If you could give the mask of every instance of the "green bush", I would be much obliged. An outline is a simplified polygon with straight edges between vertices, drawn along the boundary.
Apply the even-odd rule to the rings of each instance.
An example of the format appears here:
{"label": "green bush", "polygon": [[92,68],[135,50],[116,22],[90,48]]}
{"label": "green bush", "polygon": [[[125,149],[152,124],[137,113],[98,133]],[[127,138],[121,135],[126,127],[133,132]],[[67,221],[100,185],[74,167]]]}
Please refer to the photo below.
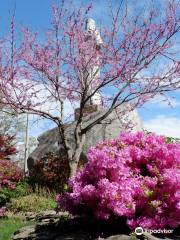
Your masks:
{"label": "green bush", "polygon": [[7,189],[9,188],[3,188],[0,192],[0,206],[3,206],[10,200],[11,196],[11,192],[12,190]]}
{"label": "green bush", "polygon": [[8,209],[14,212],[39,212],[47,210],[51,210],[56,208],[56,204],[54,198],[50,196],[49,197],[45,196],[42,196],[35,193],[33,193],[26,196],[15,198],[13,198],[11,199],[9,204],[7,205]]}
{"label": "green bush", "polygon": [[2,206],[6,204],[6,203],[10,201],[11,198],[15,198],[27,195],[29,191],[29,187],[27,183],[25,182],[21,182],[17,183],[17,184],[15,189],[10,189],[6,187],[1,189],[0,192],[0,206]]}

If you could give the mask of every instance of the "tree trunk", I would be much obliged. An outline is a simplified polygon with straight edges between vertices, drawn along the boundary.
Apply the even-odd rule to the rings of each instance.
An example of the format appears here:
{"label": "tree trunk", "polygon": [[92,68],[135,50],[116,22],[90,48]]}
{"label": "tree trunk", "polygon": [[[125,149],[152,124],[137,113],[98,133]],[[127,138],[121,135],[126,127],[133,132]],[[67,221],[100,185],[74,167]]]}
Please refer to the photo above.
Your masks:
{"label": "tree trunk", "polygon": [[77,137],[79,138],[75,140],[77,141],[76,143],[76,147],[73,154],[72,158],[69,162],[70,170],[70,177],[73,177],[75,174],[77,170],[80,158],[80,156],[82,152],[83,147],[85,142],[86,135],[85,134],[81,134],[83,135]]}
{"label": "tree trunk", "polygon": [[58,126],[59,132],[59,136],[64,149],[64,152],[62,152],[62,148],[59,152],[61,158],[61,154],[66,154],[67,159],[69,166],[69,177],[73,177],[75,174],[77,170],[78,165],[82,151],[85,141],[86,135],[81,133],[81,124],[78,124],[75,129],[74,133],[75,139],[75,145],[76,143],[75,149],[71,149],[73,148],[67,142],[65,130],[63,125],[59,124],[59,128]]}

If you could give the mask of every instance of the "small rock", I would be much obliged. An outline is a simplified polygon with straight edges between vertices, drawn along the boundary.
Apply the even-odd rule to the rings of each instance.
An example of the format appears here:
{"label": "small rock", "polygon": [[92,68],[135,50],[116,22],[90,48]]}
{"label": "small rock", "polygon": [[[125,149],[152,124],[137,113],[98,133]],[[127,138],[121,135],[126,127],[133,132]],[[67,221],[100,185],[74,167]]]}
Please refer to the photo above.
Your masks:
{"label": "small rock", "polygon": [[114,235],[116,236],[111,236],[107,238],[104,239],[106,240],[130,240],[133,238],[131,236],[125,235]]}
{"label": "small rock", "polygon": [[92,238],[86,234],[80,233],[69,233],[71,234],[67,234],[60,236],[56,237],[55,240],[91,240]]}
{"label": "small rock", "polygon": [[70,215],[69,214],[68,212],[60,212],[56,213],[56,211],[52,210],[48,210],[50,211],[46,211],[38,213],[35,218],[36,221],[40,222],[45,219],[50,219],[48,220],[52,219],[55,220],[53,219],[58,219],[62,217],[66,217]]}
{"label": "small rock", "polygon": [[14,240],[23,240],[21,239],[25,240],[30,238],[28,237],[33,233],[35,232],[35,225],[31,225],[33,226],[27,226],[22,228],[15,232],[12,238]]}
{"label": "small rock", "polygon": [[37,214],[33,212],[27,212],[25,215],[26,219],[29,220],[35,220]]}

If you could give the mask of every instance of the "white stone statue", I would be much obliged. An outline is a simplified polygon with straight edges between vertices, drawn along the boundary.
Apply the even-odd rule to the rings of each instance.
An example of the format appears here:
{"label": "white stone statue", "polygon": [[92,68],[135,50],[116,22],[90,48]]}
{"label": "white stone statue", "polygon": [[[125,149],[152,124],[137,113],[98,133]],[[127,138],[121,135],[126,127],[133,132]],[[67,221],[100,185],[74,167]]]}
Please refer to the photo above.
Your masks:
{"label": "white stone statue", "polygon": [[[101,49],[101,45],[103,44],[99,31],[96,29],[96,25],[94,20],[90,18],[86,20],[85,33],[85,41],[88,41],[92,39],[93,42],[95,39],[95,46],[98,51]],[[90,95],[93,91],[96,86],[95,85],[96,79],[100,77],[100,71],[99,66],[95,66],[88,68],[88,67],[83,71],[83,75],[84,83],[86,83],[88,86],[88,95]],[[89,102],[90,105],[102,105],[102,99],[100,93],[96,92],[92,97]],[[96,62],[98,62],[98,59],[96,59]]]}
{"label": "white stone statue", "polygon": [[94,34],[97,45],[98,46],[100,47],[103,43],[103,42],[102,40],[99,32],[97,28],[96,30],[96,25],[94,20],[91,18],[90,18],[86,20],[86,24],[85,28],[86,34],[92,36]]}

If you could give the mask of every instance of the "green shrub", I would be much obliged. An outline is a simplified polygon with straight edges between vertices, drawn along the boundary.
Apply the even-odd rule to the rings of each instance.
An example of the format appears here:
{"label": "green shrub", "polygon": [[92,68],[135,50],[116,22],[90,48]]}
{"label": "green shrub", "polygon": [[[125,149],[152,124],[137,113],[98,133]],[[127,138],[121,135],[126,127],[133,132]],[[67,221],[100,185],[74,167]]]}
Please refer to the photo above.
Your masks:
{"label": "green shrub", "polygon": [[10,190],[7,188],[3,188],[0,192],[0,206],[3,206],[10,200],[11,196],[11,190]]}
{"label": "green shrub", "polygon": [[35,193],[33,193],[26,196],[15,198],[13,198],[11,199],[9,204],[7,205],[8,209],[14,212],[39,212],[47,210],[55,209],[56,208],[56,204],[53,197],[51,196],[48,197],[46,196],[39,195]]}
{"label": "green shrub", "polygon": [[29,187],[27,183],[25,182],[21,182],[17,183],[17,184],[15,189],[12,189],[5,187],[0,190],[0,206],[4,206],[7,202],[9,202],[11,198],[15,198],[27,195],[30,190],[29,191]]}
{"label": "green shrub", "polygon": [[23,182],[19,182],[16,186],[16,187],[13,192],[14,192],[13,196],[11,197],[15,197],[24,196],[30,193],[31,190],[28,183],[25,181],[21,181]]}

